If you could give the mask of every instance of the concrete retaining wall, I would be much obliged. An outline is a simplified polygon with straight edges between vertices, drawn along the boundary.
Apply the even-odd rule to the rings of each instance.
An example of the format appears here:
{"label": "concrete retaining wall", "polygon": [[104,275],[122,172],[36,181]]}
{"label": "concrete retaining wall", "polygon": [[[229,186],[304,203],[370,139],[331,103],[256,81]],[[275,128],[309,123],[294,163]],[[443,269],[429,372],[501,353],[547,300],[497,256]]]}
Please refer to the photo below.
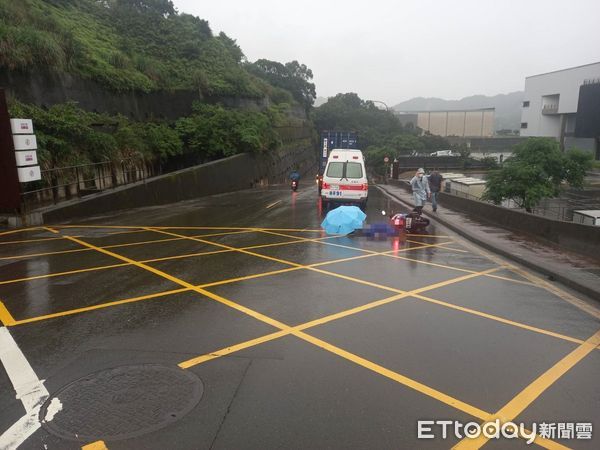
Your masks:
{"label": "concrete retaining wall", "polygon": [[[230,108],[261,111],[268,107],[270,101],[266,98],[212,97],[201,98],[199,92],[194,90],[183,90],[161,91],[146,93],[134,91],[120,92],[111,91],[93,80],[83,79],[69,74],[43,71],[32,73],[11,72],[3,70],[0,74],[0,86],[5,88],[8,96],[16,98],[24,102],[46,107],[71,101],[75,102],[83,109],[95,112],[113,114],[121,114],[136,120],[163,119],[173,120],[192,114],[192,104],[196,100],[212,104],[218,103]],[[294,108],[294,114],[302,118],[306,117],[301,108]]]}
{"label": "concrete retaining wall", "polygon": [[[484,202],[468,199],[445,193],[440,193],[439,202],[442,206],[465,213],[480,220],[516,231],[523,232],[535,237],[551,242],[560,246],[564,249],[569,250],[597,259],[599,258],[598,251],[600,247],[600,227],[555,220],[517,210],[512,210]],[[393,184],[409,189],[407,183],[391,180]]]}
{"label": "concrete retaining wall", "polygon": [[289,145],[282,151],[264,154],[242,154],[160,176],[138,183],[121,187],[80,200],[63,204],[37,212],[34,221],[45,223],[53,223],[65,221],[80,217],[88,217],[125,209],[166,204],[222,193],[251,188],[256,186],[282,182],[286,181],[294,165],[298,166],[301,172],[312,180],[312,171],[316,163],[316,154],[314,150],[314,144],[311,139],[303,139]]}

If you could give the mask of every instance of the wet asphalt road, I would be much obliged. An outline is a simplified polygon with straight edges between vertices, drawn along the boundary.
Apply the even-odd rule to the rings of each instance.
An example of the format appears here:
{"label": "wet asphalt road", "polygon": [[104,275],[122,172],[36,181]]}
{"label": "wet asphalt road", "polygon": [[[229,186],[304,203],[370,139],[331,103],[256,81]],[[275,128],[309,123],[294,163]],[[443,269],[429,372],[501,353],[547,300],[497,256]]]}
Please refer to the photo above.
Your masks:
{"label": "wet asphalt road", "polygon": [[[63,406],[51,419],[47,412],[51,399],[42,408],[41,417],[49,421],[29,437],[20,448],[77,448],[102,440],[109,449],[306,448],[449,448],[461,441],[454,437],[417,440],[417,420],[456,420],[481,423],[497,416],[517,422],[592,422],[593,440],[557,439],[536,442],[550,449],[557,442],[572,448],[598,448],[600,428],[600,376],[599,320],[506,267],[501,259],[486,256],[443,227],[431,225],[426,234],[374,240],[359,236],[327,237],[318,230],[323,216],[314,186],[301,186],[297,194],[282,186],[210,197],[174,205],[148,208],[37,230],[0,235],[0,317],[38,377]],[[0,431],[6,430],[26,413],[5,371],[0,368]],[[367,214],[369,223],[384,221],[379,210],[402,211],[372,187]],[[486,448],[527,447],[523,439],[486,442]]]}

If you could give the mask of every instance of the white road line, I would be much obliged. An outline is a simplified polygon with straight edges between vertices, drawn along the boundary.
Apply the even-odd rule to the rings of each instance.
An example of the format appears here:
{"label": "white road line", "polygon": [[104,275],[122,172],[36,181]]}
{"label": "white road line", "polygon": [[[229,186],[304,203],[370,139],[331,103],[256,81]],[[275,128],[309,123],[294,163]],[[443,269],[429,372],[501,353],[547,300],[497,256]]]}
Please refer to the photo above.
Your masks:
{"label": "white road line", "polygon": [[40,428],[40,424],[38,414],[39,414],[40,406],[38,406],[22,417],[0,436],[0,449],[5,450],[12,450],[16,449],[36,431]]}
{"label": "white road line", "polygon": [[14,388],[17,399],[21,400],[26,412],[24,416],[0,436],[0,449],[15,449],[40,427],[38,416],[40,408],[50,395],[43,383],[38,377],[6,327],[0,327],[0,359]]}
{"label": "white road line", "polygon": [[266,209],[269,209],[278,204],[282,202],[282,200],[279,200],[266,206]]}

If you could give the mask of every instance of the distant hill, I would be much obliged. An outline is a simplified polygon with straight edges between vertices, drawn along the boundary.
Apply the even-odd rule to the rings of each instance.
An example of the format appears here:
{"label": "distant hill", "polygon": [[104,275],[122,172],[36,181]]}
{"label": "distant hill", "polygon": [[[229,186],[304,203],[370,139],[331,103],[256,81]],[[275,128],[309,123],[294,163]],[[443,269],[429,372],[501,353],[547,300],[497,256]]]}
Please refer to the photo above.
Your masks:
{"label": "distant hill", "polygon": [[463,98],[459,100],[447,100],[439,98],[432,98],[416,97],[393,106],[394,110],[401,111],[453,110],[471,109],[495,107],[495,114],[496,130],[506,129],[517,130],[520,128],[521,107],[524,93],[520,91],[507,94],[501,94],[494,96],[475,95]]}

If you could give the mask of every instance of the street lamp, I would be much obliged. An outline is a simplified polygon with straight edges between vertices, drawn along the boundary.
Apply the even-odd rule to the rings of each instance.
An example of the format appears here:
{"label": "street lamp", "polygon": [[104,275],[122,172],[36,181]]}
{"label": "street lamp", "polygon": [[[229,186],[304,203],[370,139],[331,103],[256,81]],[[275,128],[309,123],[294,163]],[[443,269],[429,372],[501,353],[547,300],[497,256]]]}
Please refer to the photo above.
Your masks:
{"label": "street lamp", "polygon": [[385,102],[377,100],[368,100],[374,103],[380,103],[384,105],[386,109],[386,111],[389,111],[389,108]]}

